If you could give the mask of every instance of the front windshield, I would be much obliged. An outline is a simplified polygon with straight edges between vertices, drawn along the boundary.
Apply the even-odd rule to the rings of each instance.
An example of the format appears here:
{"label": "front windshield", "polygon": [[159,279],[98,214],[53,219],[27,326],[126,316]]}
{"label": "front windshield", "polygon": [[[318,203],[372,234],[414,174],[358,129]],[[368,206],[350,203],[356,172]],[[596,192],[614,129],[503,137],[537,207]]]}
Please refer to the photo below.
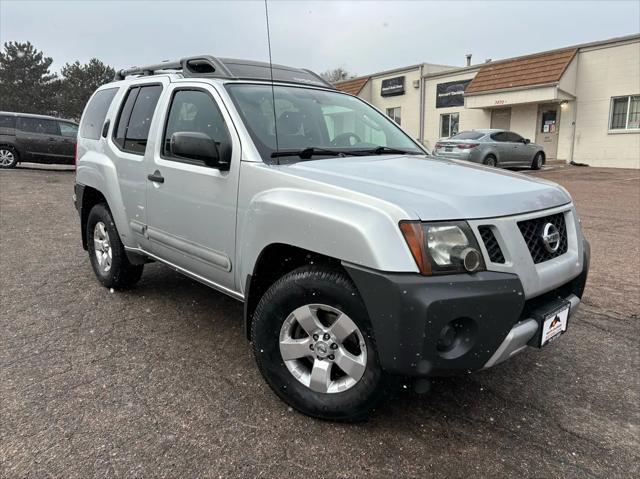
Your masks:
{"label": "front windshield", "polygon": [[[248,130],[263,159],[269,163],[275,151],[298,151],[308,148],[313,148],[346,152],[353,152],[385,147],[384,149],[405,151],[412,154],[425,154],[422,150],[401,130],[388,118],[359,99],[340,93],[293,86],[274,86],[263,84],[228,84],[227,89],[241,115]],[[277,149],[276,138],[274,123],[277,127]],[[275,96],[275,115],[272,103]]]}

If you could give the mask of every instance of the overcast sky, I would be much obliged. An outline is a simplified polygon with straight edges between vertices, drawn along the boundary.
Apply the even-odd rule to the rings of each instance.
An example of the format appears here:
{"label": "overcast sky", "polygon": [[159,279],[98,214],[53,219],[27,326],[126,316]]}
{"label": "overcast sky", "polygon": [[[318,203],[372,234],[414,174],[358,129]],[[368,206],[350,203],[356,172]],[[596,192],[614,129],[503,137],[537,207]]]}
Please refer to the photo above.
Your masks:
{"label": "overcast sky", "polygon": [[[475,64],[488,58],[499,59],[640,32],[640,1],[561,2],[541,1],[462,2],[394,1],[379,2],[349,1],[314,2],[270,0],[268,4],[271,29],[273,62],[321,71],[338,66],[360,75],[422,62],[464,66],[466,53],[472,53]],[[205,53],[266,61],[268,56],[264,3],[260,1],[99,1],[36,1],[0,0],[0,41],[29,41],[54,59],[53,69],[57,71],[64,63],[79,60],[84,63],[94,56],[117,68]]]}

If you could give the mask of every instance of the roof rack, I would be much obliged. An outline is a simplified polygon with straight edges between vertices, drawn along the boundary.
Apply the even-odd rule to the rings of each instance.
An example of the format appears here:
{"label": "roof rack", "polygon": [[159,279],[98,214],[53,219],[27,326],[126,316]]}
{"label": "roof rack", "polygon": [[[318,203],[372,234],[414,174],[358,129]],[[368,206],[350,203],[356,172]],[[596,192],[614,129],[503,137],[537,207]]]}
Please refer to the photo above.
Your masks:
{"label": "roof rack", "polygon": [[312,71],[263,62],[222,58],[218,58],[210,55],[201,55],[199,56],[186,57],[176,61],[167,61],[157,64],[120,70],[116,72],[115,81],[123,80],[128,76],[135,75],[148,76],[173,72],[180,73],[185,77],[204,77],[230,79],[240,79],[263,80],[271,81],[271,74],[273,70],[273,80],[281,82],[320,86],[326,88],[336,89],[333,85]]}

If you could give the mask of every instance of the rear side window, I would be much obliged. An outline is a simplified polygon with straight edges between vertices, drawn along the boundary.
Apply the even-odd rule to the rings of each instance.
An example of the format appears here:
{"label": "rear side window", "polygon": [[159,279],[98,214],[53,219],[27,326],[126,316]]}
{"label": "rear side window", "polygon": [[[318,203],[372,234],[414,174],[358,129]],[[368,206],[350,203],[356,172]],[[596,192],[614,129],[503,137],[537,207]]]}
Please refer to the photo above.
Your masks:
{"label": "rear side window", "polygon": [[20,125],[19,129],[25,132],[32,133],[50,135],[61,135],[56,121],[45,119],[24,117],[20,119]]}
{"label": "rear side window", "polygon": [[101,131],[109,108],[114,97],[119,88],[111,88],[97,91],[90,100],[83,115],[80,127],[80,136],[84,138],[96,140],[100,138]]}
{"label": "rear side window", "polygon": [[115,130],[114,141],[122,150],[136,154],[144,154],[146,147],[150,127],[155,109],[160,95],[162,91],[162,85],[151,85],[149,86],[135,87],[129,90],[121,110]]}
{"label": "rear side window", "polygon": [[16,121],[16,117],[14,116],[0,115],[0,128],[2,128],[15,129]]}

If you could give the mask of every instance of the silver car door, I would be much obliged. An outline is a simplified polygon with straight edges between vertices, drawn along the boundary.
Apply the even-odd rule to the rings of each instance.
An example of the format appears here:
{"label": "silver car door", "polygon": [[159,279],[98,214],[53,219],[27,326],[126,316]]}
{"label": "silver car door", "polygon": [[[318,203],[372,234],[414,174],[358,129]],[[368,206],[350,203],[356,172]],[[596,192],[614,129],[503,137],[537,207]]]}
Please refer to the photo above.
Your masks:
{"label": "silver car door", "polygon": [[[146,163],[148,176],[147,193],[148,234],[153,254],[225,290],[235,290],[235,283],[232,265],[235,255],[235,232],[238,182],[241,155],[239,139],[231,118],[215,88],[209,84],[180,82],[171,85],[166,94],[159,117],[158,128],[154,135],[153,151]],[[203,161],[176,156],[171,151],[171,137],[177,132],[207,135],[230,155],[230,167],[226,169],[206,165]]]}
{"label": "silver car door", "polygon": [[507,132],[507,137],[513,146],[513,166],[523,166],[527,163],[528,153],[528,145],[525,144],[523,137],[513,132]]}
{"label": "silver car door", "polygon": [[493,135],[496,142],[497,151],[499,156],[498,161],[500,165],[505,166],[511,165],[513,162],[513,145],[509,142],[507,137],[506,132],[499,132]]}

